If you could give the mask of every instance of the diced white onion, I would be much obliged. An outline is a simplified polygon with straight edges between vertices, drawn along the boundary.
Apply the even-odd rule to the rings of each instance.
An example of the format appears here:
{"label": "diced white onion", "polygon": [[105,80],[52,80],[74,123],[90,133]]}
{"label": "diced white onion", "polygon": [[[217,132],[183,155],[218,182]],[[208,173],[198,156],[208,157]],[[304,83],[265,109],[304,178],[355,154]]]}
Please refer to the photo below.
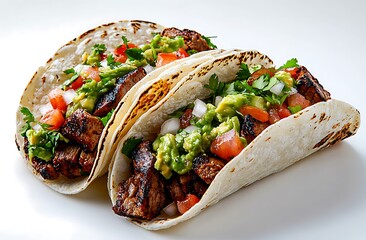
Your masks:
{"label": "diced white onion", "polygon": [[42,127],[38,124],[35,124],[32,128],[36,131],[40,130],[41,128]]}
{"label": "diced white onion", "polygon": [[172,203],[165,207],[163,210],[168,216],[174,216],[178,214],[178,210],[177,206],[175,202],[172,202]]}
{"label": "diced white onion", "polygon": [[283,87],[284,89],[284,84],[283,82],[279,82],[273,86],[270,90],[271,92],[277,95],[280,95],[282,91]]}
{"label": "diced white onion", "polygon": [[65,91],[62,96],[63,96],[64,100],[65,101],[67,105],[71,103],[74,97],[76,97],[77,94],[76,94],[75,90],[71,89],[70,89],[66,91]]}
{"label": "diced white onion", "polygon": [[199,128],[196,126],[191,125],[187,127],[184,129],[184,130],[189,133],[193,132],[195,130]]}
{"label": "diced white onion", "polygon": [[162,124],[160,133],[163,135],[168,134],[166,133],[176,134],[180,127],[180,122],[179,118],[171,118],[167,120]]}
{"label": "diced white onion", "polygon": [[50,102],[48,102],[48,103],[39,107],[39,112],[40,112],[42,116],[46,114],[48,112],[53,109],[53,108]]}
{"label": "diced white onion", "polygon": [[108,59],[104,59],[101,61],[100,62],[101,67],[105,67],[104,68],[108,66],[107,63],[108,65],[107,60]]}
{"label": "diced white onion", "polygon": [[291,95],[296,94],[298,92],[297,89],[296,89],[292,87],[291,86],[291,90],[288,92],[290,96]]}
{"label": "diced white onion", "polygon": [[219,96],[216,96],[215,99],[215,106],[217,107],[220,103],[222,101],[223,97]]}
{"label": "diced white onion", "polygon": [[154,70],[154,67],[148,64],[148,66],[147,64],[144,68],[146,72],[146,74],[148,74]]}
{"label": "diced white onion", "polygon": [[194,107],[192,113],[194,115],[197,117],[201,117],[205,114],[207,110],[207,106],[206,103],[205,103],[201,100],[200,99],[196,99],[194,102]]}

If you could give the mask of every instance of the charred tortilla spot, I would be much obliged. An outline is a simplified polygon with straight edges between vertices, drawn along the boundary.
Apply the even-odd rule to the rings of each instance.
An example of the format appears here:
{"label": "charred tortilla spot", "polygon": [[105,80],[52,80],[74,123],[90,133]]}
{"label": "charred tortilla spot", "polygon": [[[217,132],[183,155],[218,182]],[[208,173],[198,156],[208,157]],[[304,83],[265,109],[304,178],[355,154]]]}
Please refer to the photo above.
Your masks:
{"label": "charred tortilla spot", "polygon": [[334,129],[340,126],[340,123],[338,123],[334,125],[333,124],[332,129]]}
{"label": "charred tortilla spot", "polygon": [[348,137],[353,135],[355,132],[350,130],[351,126],[351,123],[346,123],[342,128],[342,129],[335,133],[326,145],[321,148],[325,148],[335,144],[335,143],[339,142],[344,139]]}
{"label": "charred tortilla spot", "polygon": [[[134,108],[133,110],[127,118],[122,127],[123,128],[131,121],[137,116],[143,114],[145,110],[150,108],[160,101],[161,99],[165,97],[170,90],[171,83],[167,80],[160,80],[156,82],[146,90],[145,91],[141,96],[137,104]],[[117,140],[119,137],[122,132],[119,132],[117,135]]]}
{"label": "charred tortilla spot", "polygon": [[112,22],[110,23],[104,24],[101,26],[106,27],[113,25],[115,23]]}
{"label": "charred tortilla spot", "polygon": [[233,169],[232,168],[230,172],[234,172],[235,170],[235,166]]}
{"label": "charred tortilla spot", "polygon": [[42,83],[45,83],[46,79],[45,75],[44,77],[43,75],[42,77],[41,80],[42,78]]}
{"label": "charred tortilla spot", "polygon": [[322,139],[316,144],[314,145],[313,149],[318,148],[324,145],[334,134],[334,132],[332,132],[330,133]]}
{"label": "charred tortilla spot", "polygon": [[[127,29],[123,27],[124,28],[119,29],[124,32],[128,30]],[[117,29],[116,28],[116,30],[117,30]]]}
{"label": "charred tortilla spot", "polygon": [[312,120],[316,118],[316,115],[315,112],[310,120]]}
{"label": "charred tortilla spot", "polygon": [[269,141],[271,138],[272,137],[267,137],[269,138],[265,139],[265,141]]}
{"label": "charred tortilla spot", "polygon": [[47,63],[50,63],[53,59],[54,58],[49,58],[51,59],[48,59]]}
{"label": "charred tortilla spot", "polygon": [[325,113],[322,113],[319,119],[319,123],[320,123],[327,118],[324,117],[326,116]]}
{"label": "charred tortilla spot", "polygon": [[138,22],[132,22],[131,25],[132,26],[134,30],[134,34],[136,34],[139,29],[141,28],[141,24]]}
{"label": "charred tortilla spot", "polygon": [[254,158],[252,158],[247,162],[251,162],[254,161]]}
{"label": "charred tortilla spot", "polygon": [[90,38],[84,43],[87,44],[93,39]]}
{"label": "charred tortilla spot", "polygon": [[85,36],[90,34],[91,33],[96,31],[96,29],[91,29],[85,32],[79,36],[79,39],[83,39]]}

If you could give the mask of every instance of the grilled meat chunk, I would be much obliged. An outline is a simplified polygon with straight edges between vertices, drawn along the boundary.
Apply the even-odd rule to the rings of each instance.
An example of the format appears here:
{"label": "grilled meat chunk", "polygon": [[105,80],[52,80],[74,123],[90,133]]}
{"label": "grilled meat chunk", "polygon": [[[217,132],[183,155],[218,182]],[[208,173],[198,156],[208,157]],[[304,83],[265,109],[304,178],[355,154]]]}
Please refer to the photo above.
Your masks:
{"label": "grilled meat chunk", "polygon": [[158,171],[153,167],[156,160],[155,156],[151,153],[151,142],[141,142],[138,146],[133,155],[133,164],[136,168],[134,174],[128,179],[123,181],[119,184],[116,204],[113,207],[114,212],[119,215],[143,219],[150,220],[159,215],[160,212],[166,204],[165,183]]}
{"label": "grilled meat chunk", "polygon": [[146,76],[146,72],[145,72],[144,68],[140,67],[135,70],[117,79],[116,86],[109,92],[100,98],[97,103],[94,111],[93,115],[101,117],[106,116],[111,110],[115,108],[129,90],[139,81]]}
{"label": "grilled meat chunk", "polygon": [[59,176],[59,172],[56,171],[56,170],[51,163],[46,162],[36,158],[33,158],[32,161],[33,168],[41,175],[43,179],[49,180],[53,180],[58,178]]}
{"label": "grilled meat chunk", "polygon": [[173,38],[177,36],[181,36],[184,38],[185,46],[185,50],[195,50],[199,52],[209,50],[211,49],[207,43],[205,39],[203,39],[201,35],[197,32],[192,30],[186,29],[181,30],[173,27],[173,28],[165,28],[161,34],[163,36]]}
{"label": "grilled meat chunk", "polygon": [[201,198],[207,189],[207,184],[201,179],[192,171],[188,173],[183,175],[174,174],[170,180],[167,186],[170,196],[173,201],[181,201],[185,199],[188,193],[189,194],[193,194],[200,198]]}
{"label": "grilled meat chunk", "polygon": [[246,115],[245,114],[244,119],[241,129],[240,135],[246,139],[248,143],[249,143],[254,140],[254,138],[258,136],[262,131],[270,125],[268,122],[263,123],[255,119],[251,116],[250,115]]}
{"label": "grilled meat chunk", "polygon": [[311,104],[314,104],[321,101],[325,101],[331,98],[329,92],[325,90],[315,77],[314,78],[311,74],[305,67],[301,66],[298,70],[298,76],[296,81],[297,83],[297,88],[298,92],[304,96],[305,98],[311,102]]}
{"label": "grilled meat chunk", "polygon": [[55,155],[53,159],[53,164],[56,170],[65,176],[69,178],[75,178],[81,176],[80,169],[79,161],[79,157],[81,150],[82,149],[78,146],[70,144],[60,144],[56,149],[55,151]]}
{"label": "grilled meat chunk", "polygon": [[212,184],[211,183],[220,170],[225,166],[225,162],[219,159],[205,155],[200,155],[193,160],[193,169],[196,174],[203,180],[208,184]]}
{"label": "grilled meat chunk", "polygon": [[154,171],[150,171],[146,174],[144,173],[140,173],[132,176],[119,184],[118,192],[116,204],[113,208],[114,212],[119,215],[124,216],[132,217],[142,219],[150,220],[159,215],[160,211],[162,210],[166,203],[165,189],[163,180],[160,177],[158,172]]}
{"label": "grilled meat chunk", "polygon": [[82,151],[80,155],[79,162],[81,168],[82,174],[89,174],[91,171],[94,164],[94,162],[96,155],[97,151],[95,150],[92,152],[88,152]]}
{"label": "grilled meat chunk", "polygon": [[61,129],[61,133],[67,138],[76,142],[82,146],[84,151],[90,152],[94,151],[94,150],[98,143],[102,132],[104,127],[102,121],[98,118],[88,113],[82,109],[78,109],[69,117],[65,121]]}
{"label": "grilled meat chunk", "polygon": [[134,172],[135,174],[142,173],[148,173],[146,172],[151,171],[155,170],[154,168],[154,164],[156,160],[154,155],[152,153],[152,145],[151,141],[144,141],[139,144],[134,152],[133,151],[132,157],[132,161]]}

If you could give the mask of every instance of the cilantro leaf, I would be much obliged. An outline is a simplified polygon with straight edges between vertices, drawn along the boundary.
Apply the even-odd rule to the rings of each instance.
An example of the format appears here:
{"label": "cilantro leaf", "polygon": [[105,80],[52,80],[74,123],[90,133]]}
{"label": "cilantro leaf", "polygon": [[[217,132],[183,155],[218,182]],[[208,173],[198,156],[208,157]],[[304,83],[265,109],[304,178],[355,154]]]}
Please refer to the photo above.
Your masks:
{"label": "cilantro leaf", "polygon": [[204,85],[204,87],[212,91],[212,95],[213,101],[214,102],[216,96],[218,96],[222,95],[225,85],[224,83],[219,81],[218,76],[216,74],[212,74],[209,80],[209,84]]}
{"label": "cilantro leaf", "polygon": [[256,80],[252,83],[252,87],[255,88],[262,90],[269,84],[269,78],[270,78],[269,74],[264,74],[262,75]]}
{"label": "cilantro leaf", "polygon": [[122,36],[122,38],[123,42],[126,47],[127,49],[128,47],[128,40],[126,36]]}
{"label": "cilantro leaf", "polygon": [[246,80],[250,77],[251,73],[250,72],[247,64],[243,63],[241,63],[240,68],[240,69],[237,74],[236,79],[237,80]]}
{"label": "cilantro leaf", "polygon": [[294,114],[302,110],[302,107],[299,105],[295,105],[297,106],[288,106],[288,108],[292,114]]}
{"label": "cilantro leaf", "polygon": [[107,57],[107,66],[108,66],[112,69],[113,69],[121,65],[123,63],[117,62],[116,63],[115,59],[112,54],[109,54]]}
{"label": "cilantro leaf", "polygon": [[30,110],[26,107],[22,107],[20,110],[20,111],[23,115],[24,116],[23,119],[26,123],[31,123],[35,121],[34,117]]}
{"label": "cilantro leaf", "polygon": [[125,52],[130,61],[136,60],[140,60],[144,59],[143,52],[140,48],[127,48]]}
{"label": "cilantro leaf", "polygon": [[207,42],[207,43],[209,47],[213,49],[217,49],[217,46],[211,42],[211,38],[216,38],[216,36],[207,37],[203,35],[200,36]]}
{"label": "cilantro leaf", "polygon": [[293,59],[288,60],[285,64],[278,68],[277,70],[281,70],[283,69],[296,67],[300,66],[298,64],[298,62],[296,58],[291,58]]}
{"label": "cilantro leaf", "polygon": [[[75,71],[71,72],[70,70],[70,73],[73,73],[73,76],[69,79],[64,82],[61,87],[62,90],[66,90],[66,88],[72,84],[80,75],[79,73],[78,73],[73,69]],[[67,71],[66,69],[64,72]]]}
{"label": "cilantro leaf", "polygon": [[126,156],[130,158],[132,157],[132,153],[134,149],[135,149],[138,144],[142,142],[142,138],[137,138],[131,137],[133,138],[129,138],[124,144],[122,148],[122,153],[126,155]]}
{"label": "cilantro leaf", "polygon": [[107,50],[105,44],[96,44],[91,48],[92,52],[92,55],[101,54],[105,51]]}
{"label": "cilantro leaf", "polygon": [[107,113],[107,115],[99,119],[102,121],[102,122],[105,127],[107,123],[111,117],[114,112],[114,109],[111,110],[111,111]]}
{"label": "cilantro leaf", "polygon": [[76,72],[74,68],[69,68],[71,69],[67,69],[63,71],[65,74],[71,74],[71,73],[75,74]]}

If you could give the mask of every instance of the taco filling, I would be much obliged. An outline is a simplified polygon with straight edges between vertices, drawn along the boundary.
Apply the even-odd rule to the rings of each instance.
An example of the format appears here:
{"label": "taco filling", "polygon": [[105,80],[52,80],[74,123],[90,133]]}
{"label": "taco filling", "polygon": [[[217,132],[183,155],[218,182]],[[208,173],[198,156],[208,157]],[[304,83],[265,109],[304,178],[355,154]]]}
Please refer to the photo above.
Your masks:
{"label": "taco filling", "polygon": [[95,44],[90,51],[83,54],[79,64],[63,72],[69,78],[48,93],[49,103],[42,106],[35,113],[24,107],[20,108],[25,124],[21,130],[21,135],[24,139],[24,150],[28,159],[32,164],[33,168],[45,179],[50,180],[58,179],[61,175],[71,179],[81,176],[88,176],[92,170],[100,137],[106,124],[112,115],[115,108],[128,91],[151,71],[178,59],[185,58],[197,52],[209,50],[216,47],[209,39],[194,31],[184,29],[168,28],[160,33],[155,34],[150,42],[139,47],[124,36],[121,40],[121,44],[109,52],[104,44]]}
{"label": "taco filling", "polygon": [[139,219],[150,220],[160,215],[169,218],[183,214],[199,201],[220,170],[230,161],[234,158],[267,127],[318,102],[330,100],[330,95],[309,72],[305,67],[297,65],[297,59],[292,59],[278,69],[272,68],[266,68],[260,65],[247,65],[242,63],[235,79],[218,79],[217,75],[211,75],[209,83],[204,87],[211,91],[211,96],[206,99],[197,99],[187,106],[172,113],[169,118],[162,124],[160,132],[154,139],[129,138],[122,147],[122,153],[131,159],[132,169],[132,175],[128,178],[119,183],[116,202],[113,209],[116,214]]}

